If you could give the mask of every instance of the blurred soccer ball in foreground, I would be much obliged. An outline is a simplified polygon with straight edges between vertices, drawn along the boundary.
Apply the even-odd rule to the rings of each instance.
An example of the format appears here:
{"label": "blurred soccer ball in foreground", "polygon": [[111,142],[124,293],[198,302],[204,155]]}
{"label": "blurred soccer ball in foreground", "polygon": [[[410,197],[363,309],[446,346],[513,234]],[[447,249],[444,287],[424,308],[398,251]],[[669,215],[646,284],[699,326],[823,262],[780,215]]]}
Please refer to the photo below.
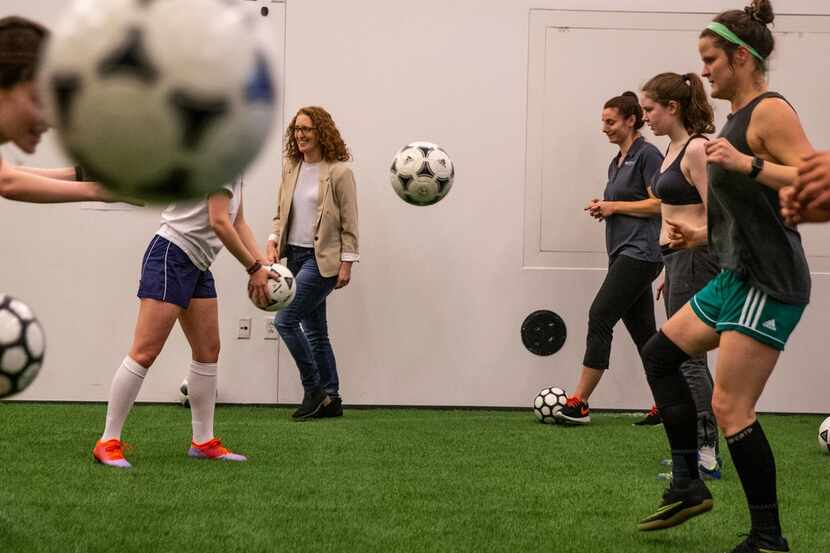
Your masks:
{"label": "blurred soccer ball in foreground", "polygon": [[234,180],[258,154],[271,128],[276,101],[270,52],[257,36],[258,18],[247,18],[240,8],[222,0],[79,0],[60,19],[47,46],[39,83],[49,117],[66,152],[93,177],[115,192],[153,202],[203,196]]}

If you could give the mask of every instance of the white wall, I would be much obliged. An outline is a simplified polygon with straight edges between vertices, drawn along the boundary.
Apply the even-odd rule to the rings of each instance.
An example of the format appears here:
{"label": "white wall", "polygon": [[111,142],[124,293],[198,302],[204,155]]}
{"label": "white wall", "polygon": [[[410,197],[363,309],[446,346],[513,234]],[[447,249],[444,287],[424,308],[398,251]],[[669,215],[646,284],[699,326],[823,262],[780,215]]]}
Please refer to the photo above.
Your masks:
{"label": "white wall", "polygon": [[[286,119],[304,104],[322,104],[332,112],[354,155],[360,200],[362,262],[354,268],[352,285],[329,298],[330,325],[346,403],[376,404],[525,406],[544,384],[573,388],[582,359],[588,306],[605,273],[595,269],[527,268],[525,249],[528,131],[530,9],[685,12],[690,4],[655,0],[423,1],[417,4],[386,0],[287,0],[286,9],[284,85]],[[86,211],[82,206],[31,206],[3,202],[0,213],[0,256],[4,259],[0,288],[29,302],[41,317],[49,339],[46,368],[22,399],[105,400],[111,375],[129,345],[136,311],[135,289],[138,261],[157,223],[157,212]],[[283,346],[276,357],[263,337],[262,317],[244,298],[245,275],[226,252],[214,266],[220,293],[223,347],[220,397],[239,402],[290,402],[299,400],[300,389],[294,365]],[[762,409],[826,412],[830,403],[821,392],[828,347],[826,333],[830,291],[825,275],[814,275],[814,298],[762,401]],[[403,144],[423,138],[442,144],[454,158],[459,171],[453,190],[441,204],[418,209],[400,202],[389,187],[387,173],[392,154]],[[651,403],[637,355],[623,328],[619,326],[610,371],[592,400],[593,407],[644,408]],[[524,316],[541,307],[556,310],[569,326],[565,347],[553,357],[539,358],[525,351],[518,336]],[[148,401],[172,400],[188,359],[183,337],[177,330],[139,398]],[[266,237],[277,181],[255,170],[245,194],[246,210],[262,240]],[[813,88],[813,75],[827,70],[824,53],[816,50],[787,84],[798,104],[822,105],[827,93]],[[575,52],[589,68],[595,58],[615,59],[636,74],[638,53],[604,42],[591,52]],[[55,21],[61,2],[11,0],[3,10]],[[778,13],[830,14],[830,5],[808,0],[776,1]],[[602,182],[611,147],[585,167],[587,199]],[[248,342],[234,340],[237,318],[254,316],[254,338]],[[695,12],[717,12],[738,4],[710,0],[695,3]],[[592,84],[566,79],[560,85],[577,96]],[[583,223],[581,210],[560,220],[561,229]],[[59,162],[48,146],[33,160],[47,165]],[[593,126],[580,138],[602,144],[604,139]],[[811,128],[828,128],[830,115],[812,107],[822,121]],[[828,230],[814,228],[819,243]],[[10,148],[3,148],[4,159],[15,158]]]}

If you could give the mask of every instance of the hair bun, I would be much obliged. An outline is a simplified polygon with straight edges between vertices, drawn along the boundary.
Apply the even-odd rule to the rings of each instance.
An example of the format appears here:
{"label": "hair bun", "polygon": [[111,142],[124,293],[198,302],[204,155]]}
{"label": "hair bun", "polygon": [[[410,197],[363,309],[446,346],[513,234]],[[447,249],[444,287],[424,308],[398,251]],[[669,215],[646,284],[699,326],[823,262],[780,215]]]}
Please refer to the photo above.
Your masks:
{"label": "hair bun", "polygon": [[622,93],[621,96],[625,96],[632,97],[638,100],[639,101],[637,94],[632,91],[626,91]]}
{"label": "hair bun", "polygon": [[774,20],[775,16],[773,10],[770,0],[752,0],[752,5],[745,7],[744,11],[755,21],[765,26],[771,24]]}

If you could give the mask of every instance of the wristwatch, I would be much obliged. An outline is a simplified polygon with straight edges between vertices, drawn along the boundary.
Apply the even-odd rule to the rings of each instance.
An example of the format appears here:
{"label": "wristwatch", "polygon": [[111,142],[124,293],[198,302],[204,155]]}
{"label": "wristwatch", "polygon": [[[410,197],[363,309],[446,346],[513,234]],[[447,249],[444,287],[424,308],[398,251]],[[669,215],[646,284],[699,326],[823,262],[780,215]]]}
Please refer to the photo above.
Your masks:
{"label": "wristwatch", "polygon": [[759,173],[763,170],[764,166],[764,160],[756,156],[752,158],[751,170],[748,176],[753,179],[755,179]]}

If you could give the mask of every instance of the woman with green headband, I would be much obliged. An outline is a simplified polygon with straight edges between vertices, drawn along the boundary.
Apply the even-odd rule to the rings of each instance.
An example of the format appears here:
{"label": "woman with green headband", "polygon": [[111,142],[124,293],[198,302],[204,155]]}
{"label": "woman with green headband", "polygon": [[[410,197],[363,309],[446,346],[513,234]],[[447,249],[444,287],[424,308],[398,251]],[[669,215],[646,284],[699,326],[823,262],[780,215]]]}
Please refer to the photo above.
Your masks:
{"label": "woman with green headband", "polygon": [[778,191],[794,182],[799,162],[813,151],[793,108],[781,95],[767,90],[766,61],[774,48],[774,39],[767,25],[775,19],[769,0],[755,0],[748,8],[721,13],[700,35],[698,47],[704,65],[702,75],[711,83],[711,96],[731,102],[731,113],[718,138],[706,144],[708,167],[708,241],[723,270],[664,325],[645,347],[643,354],[648,380],[662,417],[675,463],[674,478],[655,512],[639,522],[641,531],[673,527],[712,508],[712,496],[701,479],[697,466],[696,408],[679,366],[692,356],[720,347],[712,405],[746,495],[751,519],[750,533],[731,553],[789,552],[789,547],[782,534],[778,511],[774,455],[756,416],[755,407],[790,334],[796,326],[810,298],[810,275],[799,234],[782,219]]}

